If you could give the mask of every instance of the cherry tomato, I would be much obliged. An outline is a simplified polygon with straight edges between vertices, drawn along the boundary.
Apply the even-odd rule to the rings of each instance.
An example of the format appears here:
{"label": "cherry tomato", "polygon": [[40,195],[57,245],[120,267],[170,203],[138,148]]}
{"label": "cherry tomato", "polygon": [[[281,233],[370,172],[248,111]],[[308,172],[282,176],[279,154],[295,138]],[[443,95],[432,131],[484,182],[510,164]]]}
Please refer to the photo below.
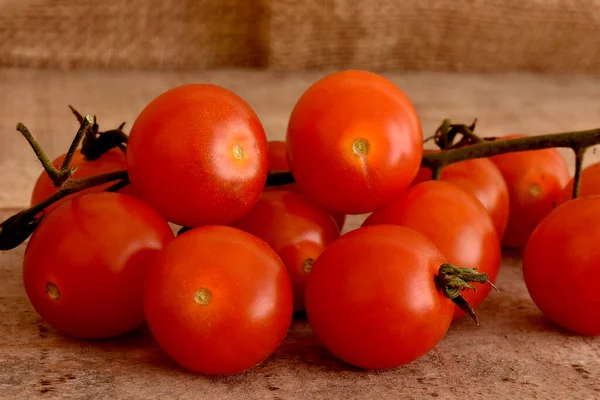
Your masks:
{"label": "cherry tomato", "polygon": [[[375,212],[365,220],[363,226],[382,224],[394,224],[406,226],[422,233],[437,246],[449,262],[461,267],[476,269],[481,273],[487,273],[491,282],[495,282],[500,264],[501,258],[500,242],[491,217],[479,201],[452,183],[440,181],[427,181],[413,187],[385,207]],[[463,297],[475,308],[487,297],[491,289],[491,285],[477,287],[477,291],[466,291]],[[464,317],[465,313],[457,307],[454,313],[454,321]]]}
{"label": "cherry tomato", "polygon": [[269,171],[278,172],[284,172],[289,171],[289,165],[287,160],[286,143],[285,141],[268,141],[268,155]]}
{"label": "cherry tomato", "polygon": [[208,224],[227,224],[241,217],[256,203],[264,187],[268,170],[267,141],[263,128],[257,116],[245,101],[232,92],[217,86],[208,84],[191,84],[178,87],[163,93],[151,102],[138,116],[132,128],[127,149],[127,159],[129,176],[135,192],[170,221],[185,226],[191,227]]}
{"label": "cherry tomato", "polygon": [[600,297],[598,293],[597,283],[600,279],[600,228],[600,196],[590,196],[569,201],[557,208],[541,221],[532,234],[525,248],[523,264],[523,273],[528,290],[534,302],[547,317],[555,323],[567,329],[583,335],[600,335]]}
{"label": "cherry tomato", "polygon": [[[280,172],[289,172],[289,166],[287,160],[286,145],[284,141],[271,141],[269,144],[269,170]],[[335,221],[340,231],[342,230],[347,216],[343,213],[332,211],[329,212]],[[281,186],[265,187],[266,191],[283,189],[293,191],[304,194],[296,183]]]}
{"label": "cherry tomato", "polygon": [[[562,191],[570,177],[567,165],[560,153],[555,148],[529,151],[508,153],[490,158],[502,173],[508,188],[509,196],[509,217],[507,227],[502,240],[502,244],[507,247],[522,248],[526,243],[530,235],[540,221],[551,212],[560,199]],[[503,139],[523,137],[523,135],[511,135]]]}
{"label": "cherry tomato", "polygon": [[167,223],[157,212],[135,197],[114,193],[94,193],[73,198],[46,215],[30,239],[24,256],[23,275],[25,288],[30,301],[42,318],[59,330],[69,335],[84,338],[106,338],[120,335],[138,327],[143,321],[143,292],[144,282],[149,266],[157,254],[174,236]]}
{"label": "cherry tomato", "polygon": [[[587,167],[582,170],[580,182],[579,197],[583,197],[593,195],[600,195],[600,162]],[[572,199],[574,180],[571,179],[564,189],[561,197],[560,204]]]}
{"label": "cherry tomato", "polygon": [[250,234],[231,227],[219,226],[207,226],[190,230],[177,237],[160,253],[149,274],[144,297],[145,312],[148,324],[160,347],[174,360],[187,369],[209,375],[238,373],[257,365],[273,353],[285,337],[291,322],[293,303],[292,287],[284,265],[275,252],[262,240]]}
{"label": "cherry tomato", "polygon": [[285,264],[293,286],[294,294],[294,311],[304,310],[304,290],[312,265],[328,244],[340,236],[339,230],[332,218],[324,209],[304,196],[290,191],[281,190],[265,192],[251,211],[241,219],[235,222],[233,226],[255,235],[264,240],[276,251]]}
{"label": "cherry tomato", "polygon": [[[72,176],[73,179],[81,178],[118,171],[126,170],[127,166],[125,154],[119,149],[115,148],[107,152],[96,160],[88,160],[83,156],[79,150],[75,151],[70,165],[77,168],[75,172]],[[54,194],[58,190],[54,185],[45,171],[42,171],[35,185],[32,193],[31,202],[32,206],[37,204]],[[50,212],[61,204],[74,197],[89,193],[100,192],[114,184],[114,182],[84,190],[66,197],[47,207],[45,211]],[[57,169],[60,168],[67,154],[63,154],[53,161],[52,163]],[[134,194],[129,185],[119,191],[122,193],[129,194]]]}
{"label": "cherry tomato", "polygon": [[348,233],[328,246],[314,264],[306,289],[306,307],[309,324],[322,344],[337,357],[354,366],[372,369],[392,368],[415,360],[429,351],[440,341],[447,331],[451,322],[454,304],[437,289],[434,279],[439,267],[447,261],[433,243],[417,231],[404,227],[389,225],[380,225],[361,228]]}
{"label": "cherry tomato", "polygon": [[[493,162],[486,158],[479,158],[451,164],[443,168],[440,180],[452,183],[456,185],[479,200],[487,210],[493,221],[499,237],[503,236],[509,216],[509,198],[507,186],[502,175]],[[424,181],[431,180],[431,170],[427,168],[421,168],[417,176],[413,182],[413,185]]]}
{"label": "cherry tomato", "polygon": [[417,114],[408,97],[390,81],[378,75],[363,71],[344,71],[332,74],[318,81],[303,94],[293,109],[287,131],[288,157],[291,170],[302,191],[329,210],[352,214],[369,212],[382,207],[410,185],[419,168],[422,154],[422,130]]}

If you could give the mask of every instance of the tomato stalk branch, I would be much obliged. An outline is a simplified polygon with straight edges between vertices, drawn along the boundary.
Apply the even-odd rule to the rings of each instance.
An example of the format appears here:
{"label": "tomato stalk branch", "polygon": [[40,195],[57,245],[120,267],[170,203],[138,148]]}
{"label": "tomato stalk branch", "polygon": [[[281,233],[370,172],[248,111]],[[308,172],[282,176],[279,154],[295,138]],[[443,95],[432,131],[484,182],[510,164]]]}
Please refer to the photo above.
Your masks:
{"label": "tomato stalk branch", "polygon": [[29,237],[43,218],[43,210],[61,199],[74,193],[111,182],[118,181],[128,181],[127,171],[117,171],[79,179],[69,179],[63,183],[60,189],[50,197],[39,203],[10,217],[0,224],[0,250],[9,250],[15,248]]}

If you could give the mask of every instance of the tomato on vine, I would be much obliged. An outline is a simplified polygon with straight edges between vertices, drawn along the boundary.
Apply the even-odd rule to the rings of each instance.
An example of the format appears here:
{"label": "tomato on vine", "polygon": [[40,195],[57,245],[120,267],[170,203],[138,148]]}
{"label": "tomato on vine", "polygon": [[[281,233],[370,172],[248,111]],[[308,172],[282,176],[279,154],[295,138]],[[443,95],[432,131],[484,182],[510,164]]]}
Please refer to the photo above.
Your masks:
{"label": "tomato on vine", "polygon": [[383,206],[408,187],[416,175],[420,165],[422,150],[422,130],[417,114],[409,98],[393,83],[381,76],[363,71],[343,71],[329,75],[312,85],[300,98],[293,109],[288,126],[286,142],[291,172],[302,191],[329,210],[352,214],[369,212]]}
{"label": "tomato on vine", "polygon": [[[584,197],[592,195],[600,195],[600,163],[595,163],[583,169],[581,173],[581,178],[579,192],[579,197]],[[561,204],[572,199],[574,182],[574,179],[571,179],[563,190],[561,198],[559,203]]]}
{"label": "tomato on vine", "polygon": [[534,302],[547,317],[559,326],[583,335],[600,335],[600,298],[598,294],[597,283],[600,278],[600,228],[600,196],[589,196],[568,201],[551,212],[537,227],[532,234],[525,249],[523,260],[523,274],[527,288]]}
{"label": "tomato on vine", "polygon": [[121,335],[139,326],[144,321],[142,296],[145,278],[149,267],[158,253],[173,237],[172,230],[167,223],[157,212],[135,197],[114,193],[94,193],[76,197],[64,203],[43,218],[27,245],[23,263],[23,276],[25,288],[30,301],[40,316],[57,329],[69,335],[84,338],[105,338]]}
{"label": "tomato on vine", "polygon": [[[427,181],[414,186],[390,203],[367,218],[363,225],[394,224],[409,227],[423,234],[436,245],[450,263],[488,274],[491,283],[495,282],[501,261],[501,252],[499,239],[494,224],[486,210],[478,200],[452,183],[441,181]],[[487,285],[476,290],[463,293],[465,298],[474,309],[489,295],[492,285]],[[454,321],[461,318],[466,314],[457,307],[454,314]]]}
{"label": "tomato on vine", "polygon": [[144,298],[145,315],[151,331],[161,348],[175,361],[189,370],[210,375],[238,373],[253,367],[273,353],[285,337],[291,322],[293,303],[291,283],[284,265],[276,253],[261,239],[235,228],[222,226],[206,226],[189,230],[176,238],[160,253],[152,267],[147,280]]}
{"label": "tomato on vine", "polygon": [[255,235],[264,240],[277,252],[286,266],[293,286],[294,294],[294,311],[304,310],[304,296],[305,286],[313,264],[328,244],[340,236],[339,230],[334,220],[324,209],[304,196],[287,190],[276,190],[263,193],[256,205],[241,219],[231,225]]}
{"label": "tomato on vine", "polygon": [[132,127],[127,148],[127,163],[130,181],[138,196],[156,209],[171,222],[191,227],[209,224],[227,224],[241,217],[255,204],[263,190],[268,172],[267,141],[263,128],[256,114],[244,100],[229,90],[211,84],[189,84],[169,90],[151,101],[139,115]]}

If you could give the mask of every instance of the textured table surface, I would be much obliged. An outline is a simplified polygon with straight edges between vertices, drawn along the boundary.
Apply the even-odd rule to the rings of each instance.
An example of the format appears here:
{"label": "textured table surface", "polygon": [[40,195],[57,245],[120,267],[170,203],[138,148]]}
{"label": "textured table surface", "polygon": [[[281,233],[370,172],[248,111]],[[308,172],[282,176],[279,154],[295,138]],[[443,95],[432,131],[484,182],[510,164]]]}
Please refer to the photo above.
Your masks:
{"label": "textured table surface", "polygon": [[[282,346],[270,359],[247,373],[225,378],[208,378],[185,372],[166,358],[144,328],[119,339],[104,341],[78,341],[62,335],[40,319],[28,302],[23,289],[20,271],[24,246],[0,256],[0,398],[138,398],[155,399],[178,398],[225,399],[334,399],[339,398],[420,399],[425,398],[600,399],[600,339],[570,334],[548,322],[531,302],[523,282],[518,255],[505,255],[498,283],[501,294],[492,293],[478,311],[483,324],[477,328],[468,321],[457,322],[438,346],[421,360],[393,370],[376,372],[356,370],[337,361],[318,344],[304,321],[297,319]],[[266,72],[221,71],[192,73],[0,70],[0,220],[27,204],[30,191],[41,167],[14,127],[18,120],[26,124],[52,157],[64,152],[77,127],[66,106],[69,102],[85,113],[96,113],[102,127],[112,127],[124,120],[130,122],[148,101],[164,90],[185,82],[213,82],[235,90],[256,109],[271,139],[283,137],[288,116],[298,95],[323,73],[281,74]],[[426,133],[431,133],[444,117],[466,122],[478,116],[480,134],[526,133],[533,134],[600,127],[600,77],[570,77],[522,75],[459,75],[415,73],[389,76],[403,88],[415,102]],[[347,229],[358,226],[362,217],[351,217]],[[586,164],[600,158],[590,152]],[[563,151],[570,163],[573,156]]]}

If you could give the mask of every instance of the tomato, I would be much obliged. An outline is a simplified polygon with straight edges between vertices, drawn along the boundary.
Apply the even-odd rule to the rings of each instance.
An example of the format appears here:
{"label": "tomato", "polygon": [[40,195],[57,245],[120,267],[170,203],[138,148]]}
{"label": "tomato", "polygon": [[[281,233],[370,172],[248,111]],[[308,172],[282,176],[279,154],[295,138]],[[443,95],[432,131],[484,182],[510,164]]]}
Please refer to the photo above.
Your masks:
{"label": "tomato", "polygon": [[[508,188],[509,196],[509,217],[507,227],[502,240],[502,244],[507,247],[522,248],[526,243],[530,235],[540,221],[551,212],[560,199],[562,191],[568,181],[570,176],[566,162],[556,149],[544,149],[540,150],[507,153],[490,158],[502,173]],[[511,135],[503,139],[523,137],[523,135]]]}
{"label": "tomato", "polygon": [[[581,175],[580,182],[579,197],[583,197],[593,195],[600,195],[600,162],[589,166],[583,169]],[[572,199],[574,181],[572,178],[563,190],[561,198],[559,203],[561,204]]]}
{"label": "tomato", "polygon": [[130,180],[136,193],[170,221],[180,225],[192,227],[208,224],[227,224],[241,217],[256,203],[264,187],[268,171],[267,142],[263,128],[257,116],[247,103],[234,93],[218,86],[207,84],[190,84],[171,89],[150,102],[137,118],[132,128],[127,148],[127,161]]}
{"label": "tomato", "polygon": [[84,338],[106,338],[120,335],[138,327],[143,321],[143,292],[144,282],[149,266],[157,254],[173,237],[171,229],[165,220],[155,211],[137,198],[117,193],[94,193],[73,198],[46,215],[31,237],[24,254],[23,276],[26,292],[33,306],[43,319],[59,330],[69,335]]}
{"label": "tomato", "polygon": [[269,171],[278,172],[284,172],[289,171],[289,165],[287,160],[286,143],[285,141],[268,141],[268,157]]}
{"label": "tomato", "polygon": [[293,305],[292,287],[284,265],[275,252],[262,240],[250,234],[231,227],[219,226],[207,226],[193,229],[182,234],[170,243],[158,257],[149,274],[144,297],[145,312],[148,324],[160,347],[179,364],[190,370],[209,375],[238,373],[257,365],[274,352],[286,335],[291,322]]}
{"label": "tomato", "polygon": [[[77,168],[71,177],[74,179],[88,177],[127,169],[126,158],[124,153],[119,149],[115,148],[107,152],[96,160],[88,160],[81,154],[80,150],[76,150],[74,154],[70,165]],[[35,185],[32,193],[31,202],[32,206],[38,204],[58,191],[45,171],[42,171]],[[116,182],[112,182],[84,190],[66,197],[47,207],[44,211],[49,212],[53,210],[61,204],[74,197],[88,193],[101,192]],[[51,163],[59,170],[67,154],[63,154]],[[134,194],[129,185],[119,191],[122,193]]]}
{"label": "tomato", "polygon": [[326,211],[306,197],[290,191],[281,190],[265,192],[253,209],[241,219],[235,222],[233,226],[255,235],[264,240],[276,251],[285,264],[293,285],[294,295],[294,311],[304,310],[304,290],[312,265],[328,244],[340,236],[339,230],[332,218]]}
{"label": "tomato", "polygon": [[292,111],[287,132],[288,155],[291,171],[302,191],[329,210],[352,214],[369,212],[383,206],[408,187],[419,169],[422,152],[422,130],[417,114],[408,97],[390,81],[378,75],[363,71],[344,71],[329,75],[314,84],[301,97]]}
{"label": "tomato", "polygon": [[557,208],[541,221],[530,237],[525,249],[523,263],[523,272],[526,285],[534,302],[547,317],[555,323],[567,329],[583,335],[600,335],[600,297],[598,293],[597,283],[600,279],[600,228],[600,196],[590,196],[569,201]]}
{"label": "tomato", "polygon": [[439,267],[447,261],[434,244],[423,235],[409,228],[390,225],[380,225],[360,228],[346,234],[328,246],[314,264],[306,289],[306,309],[309,323],[320,342],[337,357],[354,366],[372,369],[392,368],[415,360],[429,351],[440,341],[447,331],[451,322],[454,304],[437,289],[434,279]]}
{"label": "tomato", "polygon": [[[289,166],[287,160],[286,145],[284,141],[271,141],[269,144],[269,170],[280,172],[289,172]],[[283,189],[297,192],[298,193],[303,193],[296,183],[294,183],[281,186],[265,187],[266,191]],[[340,231],[341,231],[345,223],[346,215],[343,213],[332,211],[334,212],[329,212],[332,217],[335,221]]]}
{"label": "tomato", "polygon": [[[464,268],[476,269],[481,273],[487,273],[491,282],[495,282],[501,261],[501,250],[498,236],[490,216],[480,202],[472,196],[453,184],[441,181],[427,181],[413,187],[385,207],[375,212],[365,220],[363,226],[382,224],[397,224],[417,230],[431,240],[440,250],[449,262]],[[465,292],[463,297],[475,308],[487,297],[491,289],[491,285],[485,285],[474,291]],[[457,307],[454,313],[454,321],[463,317],[465,313]]]}
{"label": "tomato", "polygon": [[[489,213],[495,225],[499,237],[503,236],[509,216],[509,198],[507,186],[502,175],[493,162],[486,158],[479,158],[451,164],[443,168],[440,180],[452,183],[458,186],[466,192],[472,195],[480,201]],[[413,182],[413,185],[431,179],[431,170],[427,168],[421,168],[417,176]]]}

